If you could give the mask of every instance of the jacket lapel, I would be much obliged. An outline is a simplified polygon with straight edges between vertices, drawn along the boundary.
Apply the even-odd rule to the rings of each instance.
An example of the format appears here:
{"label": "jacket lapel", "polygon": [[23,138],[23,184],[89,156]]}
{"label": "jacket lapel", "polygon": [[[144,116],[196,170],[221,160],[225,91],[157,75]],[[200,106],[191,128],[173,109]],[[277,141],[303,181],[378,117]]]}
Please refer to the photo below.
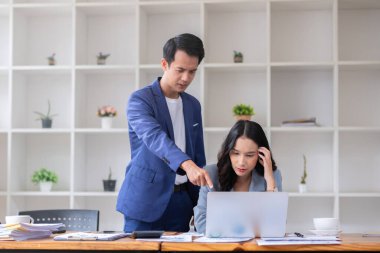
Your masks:
{"label": "jacket lapel", "polygon": [[190,101],[189,99],[188,101],[188,96],[181,94],[181,96],[183,104],[183,109],[185,125],[186,139],[186,152],[191,158],[193,154],[192,136],[193,130],[193,118],[192,105]]}
{"label": "jacket lapel", "polygon": [[158,107],[158,111],[161,116],[163,116],[158,119],[159,120],[162,126],[166,126],[166,131],[171,139],[174,141],[174,134],[172,122],[170,116],[169,110],[167,105],[165,97],[162,92],[159,82],[160,78],[154,82],[152,86],[155,97],[156,103]]}

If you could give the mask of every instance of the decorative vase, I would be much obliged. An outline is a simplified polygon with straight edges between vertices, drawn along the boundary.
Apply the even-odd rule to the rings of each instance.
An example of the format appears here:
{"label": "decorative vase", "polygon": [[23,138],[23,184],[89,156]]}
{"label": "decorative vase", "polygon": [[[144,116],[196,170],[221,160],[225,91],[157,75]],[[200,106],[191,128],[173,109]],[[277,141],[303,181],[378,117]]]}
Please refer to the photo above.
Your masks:
{"label": "decorative vase", "polygon": [[242,120],[246,120],[250,121],[252,117],[252,115],[235,115],[235,117],[237,121]]}
{"label": "decorative vase", "polygon": [[109,192],[113,192],[115,191],[116,181],[117,180],[103,180],[103,183],[104,191]]}
{"label": "decorative vase", "polygon": [[48,62],[49,65],[51,66],[56,65],[56,61],[53,59],[49,59]]}
{"label": "decorative vase", "polygon": [[243,56],[234,56],[234,63],[242,63],[243,61]]}
{"label": "decorative vase", "polygon": [[299,192],[302,193],[306,193],[307,191],[307,185],[305,184],[299,184]]}
{"label": "decorative vase", "polygon": [[108,129],[112,128],[113,118],[114,117],[102,117],[101,120],[101,125],[103,129]]}
{"label": "decorative vase", "polygon": [[106,63],[106,59],[104,58],[97,58],[97,64],[100,65],[105,65]]}
{"label": "decorative vase", "polygon": [[52,188],[52,182],[40,182],[39,185],[40,191],[43,192],[50,192]]}
{"label": "decorative vase", "polygon": [[44,119],[40,120],[42,121],[42,128],[51,128],[52,126],[52,119],[48,118],[50,119]]}

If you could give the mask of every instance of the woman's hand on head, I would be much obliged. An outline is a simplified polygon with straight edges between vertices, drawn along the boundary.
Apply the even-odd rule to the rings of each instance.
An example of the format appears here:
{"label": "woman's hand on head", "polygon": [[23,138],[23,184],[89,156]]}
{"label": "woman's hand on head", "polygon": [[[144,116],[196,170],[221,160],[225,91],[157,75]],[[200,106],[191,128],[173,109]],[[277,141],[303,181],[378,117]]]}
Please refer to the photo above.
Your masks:
{"label": "woman's hand on head", "polygon": [[275,182],[273,174],[273,170],[271,156],[271,151],[264,147],[259,147],[258,152],[259,150],[258,156],[259,154],[259,160],[260,164],[264,167],[264,177],[267,183],[267,187],[271,189],[275,187]]}

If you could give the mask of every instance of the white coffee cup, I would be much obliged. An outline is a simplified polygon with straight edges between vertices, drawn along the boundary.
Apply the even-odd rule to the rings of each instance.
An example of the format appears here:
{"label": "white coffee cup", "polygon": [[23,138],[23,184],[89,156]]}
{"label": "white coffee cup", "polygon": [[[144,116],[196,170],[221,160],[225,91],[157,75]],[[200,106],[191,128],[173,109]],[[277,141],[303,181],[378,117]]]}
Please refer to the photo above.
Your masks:
{"label": "white coffee cup", "polygon": [[27,215],[16,215],[12,216],[6,216],[5,218],[6,224],[10,224],[25,223],[34,223],[34,219],[31,216]]}
{"label": "white coffee cup", "polygon": [[338,230],[340,229],[340,225],[339,220],[338,218],[315,218],[313,219],[314,225],[316,230]]}

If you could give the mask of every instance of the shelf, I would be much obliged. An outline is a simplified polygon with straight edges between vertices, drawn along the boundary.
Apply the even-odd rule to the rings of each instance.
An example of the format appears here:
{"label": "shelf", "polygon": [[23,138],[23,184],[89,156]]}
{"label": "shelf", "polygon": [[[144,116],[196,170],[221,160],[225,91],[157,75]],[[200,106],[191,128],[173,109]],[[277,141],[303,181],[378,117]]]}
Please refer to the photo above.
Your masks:
{"label": "shelf", "polygon": [[107,192],[96,191],[92,192],[74,192],[73,195],[77,197],[116,197],[118,196],[118,192]]}
{"label": "shelf", "polygon": [[339,197],[344,198],[367,198],[380,197],[380,191],[376,193],[372,192],[355,193],[339,193]]}
{"label": "shelf", "polygon": [[271,135],[271,148],[273,153],[273,157],[277,165],[281,172],[283,181],[283,190],[289,192],[297,192],[299,181],[303,172],[303,154],[305,154],[307,161],[307,171],[308,175],[307,182],[308,192],[324,193],[333,192],[334,186],[334,178],[333,163],[334,159],[333,154],[333,133],[327,132],[315,132],[311,133],[307,132],[291,132],[287,133],[279,132],[273,132]]}
{"label": "shelf", "polygon": [[102,180],[108,178],[109,168],[111,168],[113,178],[117,179],[116,190],[120,189],[124,176],[126,164],[130,158],[128,154],[130,154],[129,139],[127,134],[123,133],[108,135],[78,133],[75,137],[75,165],[74,169],[76,173],[74,180],[74,191],[79,192],[99,192],[103,190],[103,184]]}
{"label": "shelf", "polygon": [[70,74],[71,72],[71,66],[14,66],[12,68],[16,74],[31,75],[36,75],[55,74]]}
{"label": "shelf", "polygon": [[139,43],[139,60],[140,64],[159,64],[162,57],[162,48],[167,40],[177,34],[185,32],[191,33],[201,37],[201,3],[173,3],[175,2],[167,3],[165,4],[154,3],[148,4],[141,4],[139,13],[140,17],[139,22],[140,26]]}
{"label": "shelf", "polygon": [[301,193],[295,192],[289,192],[289,197],[294,198],[312,198],[316,197],[317,198],[321,197],[322,198],[326,197],[330,198],[335,196],[334,193],[330,192],[326,193],[314,192]]}
{"label": "shelf", "polygon": [[70,129],[63,129],[45,128],[46,129],[41,128],[41,129],[24,128],[16,129],[18,128],[13,128],[11,131],[11,133],[22,134],[63,134],[67,133],[66,134],[70,133]]}
{"label": "shelf", "polygon": [[99,73],[110,74],[134,74],[135,68],[135,66],[131,65],[79,65],[81,66],[76,66],[76,70],[81,73],[88,74],[95,74]]}
{"label": "shelf", "polygon": [[76,128],[75,131],[77,133],[97,134],[103,134],[116,133],[114,134],[124,133],[128,134],[128,128],[122,129],[114,129],[116,128],[111,129],[91,128],[84,128],[82,129]]}
{"label": "shelf", "polygon": [[14,196],[38,196],[42,197],[61,196],[66,196],[66,197],[70,196],[70,192],[68,191],[54,191],[54,184],[53,186],[53,190],[49,192],[33,191],[20,191],[12,192],[11,195]]}
{"label": "shelf", "polygon": [[31,181],[31,178],[34,171],[42,167],[45,167],[50,169],[57,173],[58,177],[58,183],[53,186],[53,190],[58,191],[68,191],[70,183],[70,134],[59,133],[55,134],[14,134],[12,137],[11,164],[12,168],[10,178],[12,183],[10,186],[12,192],[20,192],[38,191],[38,185],[34,185]]}
{"label": "shelf", "polygon": [[136,18],[135,7],[132,5],[91,5],[87,6],[78,6],[76,10],[76,20],[77,24],[76,35],[76,65],[96,65],[96,57],[100,52],[111,55],[106,60],[106,65],[132,65],[136,64],[136,38]]}
{"label": "shelf", "polygon": [[365,132],[363,133],[368,132],[380,132],[380,127],[339,127],[339,131],[342,132]]}
{"label": "shelf", "polygon": [[289,127],[286,126],[282,127],[271,127],[271,131],[273,132],[284,133],[290,132],[290,133],[294,132],[296,133],[300,132],[309,133],[325,133],[323,132],[331,133],[335,130],[334,129],[333,127]]}
{"label": "shelf", "polygon": [[270,18],[271,26],[271,61],[278,62],[320,62],[332,61],[333,57],[333,20],[332,1],[309,1],[271,2],[271,14]]}
{"label": "shelf", "polygon": [[380,49],[378,46],[380,43],[380,35],[378,32],[378,27],[376,24],[380,23],[380,6],[378,1],[369,0],[363,1],[344,1],[340,0],[338,6],[338,32],[339,42],[338,46],[339,52],[339,60],[348,61],[380,61]]}
{"label": "shelf", "polygon": [[[13,41],[15,41],[13,48],[13,59],[14,65],[48,65],[47,57],[55,53],[56,65],[70,65],[72,62],[71,54],[72,56],[72,12],[71,5],[64,5],[52,6],[39,5],[26,7],[14,6],[14,24]],[[47,37],[50,34],[55,34]]]}
{"label": "shelf", "polygon": [[[205,45],[206,51],[205,62],[210,63],[218,62],[219,63],[232,63],[235,50],[243,53],[243,63],[260,63],[265,64],[267,61],[267,48],[269,44],[267,40],[268,36],[268,29],[266,4],[264,1],[250,2],[247,1],[236,4],[231,2],[227,3],[205,3],[205,18],[207,21],[205,25]],[[244,39],[239,39],[244,35]]]}
{"label": "shelf", "polygon": [[97,110],[102,106],[107,105],[111,105],[115,107],[118,114],[113,120],[113,127],[117,129],[124,129],[128,128],[125,114],[126,100],[130,94],[135,90],[135,77],[134,73],[115,73],[111,74],[102,72],[84,72],[78,71],[76,74],[76,83],[75,92],[76,96],[75,105],[75,122],[76,128],[101,128],[101,118],[97,116]]}
{"label": "shelf", "polygon": [[[378,158],[378,150],[380,150],[380,132],[341,132],[339,135],[339,190],[340,193],[354,193],[352,192],[363,193],[380,192],[380,187],[377,180],[380,176],[380,161]],[[365,152],[361,152],[361,147],[365,147]],[[358,173],[358,168],[360,168],[360,173]]]}
{"label": "shelf", "polygon": [[259,72],[266,71],[267,66],[265,65],[267,64],[256,63],[258,64],[252,63],[205,63],[204,66],[207,72],[208,71],[226,71],[224,70],[233,71],[233,70],[240,71],[248,71]]}

